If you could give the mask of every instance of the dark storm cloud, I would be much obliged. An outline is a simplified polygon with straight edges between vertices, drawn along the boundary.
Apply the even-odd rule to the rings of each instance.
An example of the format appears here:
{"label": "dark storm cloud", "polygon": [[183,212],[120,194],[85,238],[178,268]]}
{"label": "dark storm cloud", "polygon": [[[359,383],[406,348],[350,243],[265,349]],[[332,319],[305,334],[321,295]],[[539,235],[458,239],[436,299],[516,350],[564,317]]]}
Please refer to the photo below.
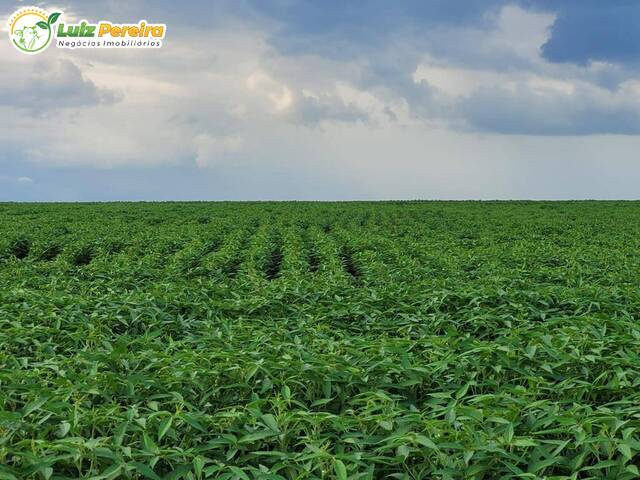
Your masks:
{"label": "dark storm cloud", "polygon": [[640,1],[618,1],[614,0],[602,1],[576,0],[556,2],[546,1],[538,3],[542,6],[558,11],[558,15],[551,32],[551,37],[542,49],[544,57],[551,61],[585,64],[591,61],[602,61],[638,65],[640,54]]}

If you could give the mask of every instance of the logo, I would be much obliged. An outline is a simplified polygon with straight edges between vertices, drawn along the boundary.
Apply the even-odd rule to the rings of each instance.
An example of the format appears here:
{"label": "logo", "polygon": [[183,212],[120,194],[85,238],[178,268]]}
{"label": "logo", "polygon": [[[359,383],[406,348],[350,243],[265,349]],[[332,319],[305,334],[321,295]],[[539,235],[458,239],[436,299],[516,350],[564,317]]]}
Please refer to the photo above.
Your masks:
{"label": "logo", "polygon": [[150,23],[145,20],[140,20],[136,23],[128,24],[121,24],[104,21],[93,23],[83,20],[78,23],[66,23],[62,21],[58,21],[63,12],[54,12],[49,15],[42,9],[35,7],[25,7],[15,12],[9,20],[9,35],[12,43],[20,52],[28,54],[37,54],[45,50],[55,41],[56,47],[65,49],[86,48],[160,48],[166,32],[166,25]]}
{"label": "logo", "polygon": [[54,37],[53,24],[57,21],[62,12],[57,12],[47,15],[45,11],[39,8],[33,7],[25,7],[15,12],[9,21],[9,35],[12,43],[20,52],[28,54],[36,54],[40,53],[48,48]]}

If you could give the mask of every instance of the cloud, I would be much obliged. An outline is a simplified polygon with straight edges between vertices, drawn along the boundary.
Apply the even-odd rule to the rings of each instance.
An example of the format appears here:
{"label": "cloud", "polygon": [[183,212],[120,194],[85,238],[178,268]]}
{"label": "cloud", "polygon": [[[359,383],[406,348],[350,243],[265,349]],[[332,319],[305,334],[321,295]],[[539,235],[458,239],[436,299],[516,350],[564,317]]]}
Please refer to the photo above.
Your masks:
{"label": "cloud", "polygon": [[0,175],[0,183],[7,185],[7,184],[15,186],[27,186],[34,183],[33,179],[29,177],[25,176],[18,176],[4,175]]}
{"label": "cloud", "polygon": [[265,107],[275,113],[283,112],[290,108],[293,102],[293,95],[290,88],[285,84],[279,82],[263,71],[256,71],[248,76],[246,80],[246,86],[249,91],[257,95],[257,99],[265,101]]}
{"label": "cloud", "polygon": [[0,62],[3,69],[3,74],[0,80],[1,89],[0,98],[0,107],[10,107],[27,110],[33,113],[42,115],[53,110],[92,106],[113,103],[120,99],[118,93],[113,90],[105,88],[101,89],[83,75],[78,65],[68,59],[61,58],[51,60],[39,59],[27,68],[20,68],[16,65],[6,60]]}
{"label": "cloud", "polygon": [[[531,12],[515,6],[506,6],[493,16],[493,27],[488,30],[467,30],[458,36],[468,56],[474,52],[473,42],[478,45],[478,56],[484,58],[480,66],[457,60],[457,56],[440,58],[428,56],[418,65],[413,75],[413,82],[429,91],[428,100],[414,113],[428,117],[438,116],[452,128],[467,131],[515,135],[563,136],[605,134],[634,135],[640,133],[640,98],[636,80],[609,63],[592,63],[585,65],[558,65],[544,58],[541,48],[550,37],[555,15],[543,12]],[[491,55],[510,56],[519,60],[510,62],[511,68],[504,68],[500,62],[491,63]]]}
{"label": "cloud", "polygon": [[[501,1],[457,3],[440,1],[393,3],[375,1],[367,10],[337,2],[329,8],[325,2],[269,2],[217,5],[216,10],[225,21],[188,29],[176,18],[164,48],[156,52],[100,51],[49,52],[35,63],[13,55],[7,69],[15,76],[8,81],[3,107],[48,113],[45,119],[0,126],[0,137],[22,150],[25,158],[40,165],[121,168],[125,166],[186,165],[213,169],[263,151],[261,130],[285,137],[288,124],[297,128],[326,129],[335,124],[363,124],[374,134],[392,124],[502,134],[557,135],[585,135],[601,133],[636,133],[635,90],[619,88],[627,78],[606,63],[596,70],[593,66],[561,67],[542,56],[541,47],[549,40],[557,12],[539,3],[531,9]],[[110,15],[107,5],[86,4],[71,7],[76,15]],[[128,15],[142,14],[143,9],[128,7]],[[310,141],[324,141],[319,132]]]}
{"label": "cloud", "polygon": [[561,86],[550,83],[547,87],[542,83],[540,88],[516,86],[512,89],[502,87],[482,88],[462,100],[456,106],[457,112],[474,129],[505,134],[554,135],[558,136],[567,135],[616,134],[636,135],[640,133],[640,98],[636,95],[625,95],[624,90],[613,93],[588,86],[571,86],[572,91],[564,91]]}
{"label": "cloud", "polygon": [[634,135],[640,133],[640,83],[634,80],[627,80],[612,90],[577,77],[552,76],[554,72],[543,69],[538,73],[526,71],[502,72],[468,69],[427,64],[421,64],[414,74],[414,82],[425,83],[432,89],[430,112],[437,111],[451,128],[491,133],[553,136],[574,135],[611,134]]}
{"label": "cloud", "polygon": [[485,13],[501,6],[504,0],[467,0],[463,2],[453,2],[449,0],[411,0],[400,2],[389,2],[385,0],[372,0],[366,4],[345,2],[338,0],[317,0],[305,1],[253,0],[249,3],[258,12],[275,20],[277,27],[268,41],[280,52],[286,55],[315,55],[342,60],[359,58],[385,48],[401,32],[409,33],[418,40],[424,37],[423,33],[436,26],[449,25],[471,25],[481,21]]}
{"label": "cloud", "polygon": [[197,166],[201,168],[213,167],[219,165],[224,162],[228,162],[230,158],[236,155],[242,150],[243,142],[240,137],[215,137],[207,134],[203,134],[195,137],[193,141],[195,149],[195,161]]}
{"label": "cloud", "polygon": [[[410,0],[406,2],[371,1],[367,6],[336,1],[260,0],[207,2],[199,0],[177,7],[167,0],[121,3],[71,0],[63,9],[80,18],[144,18],[169,24],[164,48],[154,51],[90,50],[59,51],[53,47],[37,58],[20,55],[6,42],[0,44],[0,138],[3,148],[0,165],[5,176],[1,196],[35,199],[194,198],[464,198],[571,196],[583,193],[632,195],[638,190],[628,179],[640,172],[632,163],[638,146],[640,95],[631,50],[614,58],[614,44],[578,51],[573,13],[601,10],[597,1],[489,0]],[[607,190],[588,176],[603,177],[604,168],[597,158],[602,151],[615,152]],[[565,187],[577,165],[585,167],[581,184]],[[544,169],[553,169],[566,184],[549,182]],[[36,179],[31,189],[20,177]]]}

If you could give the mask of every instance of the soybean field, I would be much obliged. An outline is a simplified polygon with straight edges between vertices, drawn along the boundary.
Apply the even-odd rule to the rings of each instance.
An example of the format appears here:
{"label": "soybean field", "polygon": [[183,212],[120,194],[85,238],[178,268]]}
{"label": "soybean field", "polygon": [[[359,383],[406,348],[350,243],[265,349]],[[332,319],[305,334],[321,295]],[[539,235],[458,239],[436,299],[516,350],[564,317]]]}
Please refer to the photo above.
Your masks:
{"label": "soybean field", "polygon": [[509,202],[193,203],[0,204],[0,479],[242,479],[640,479],[640,202]]}

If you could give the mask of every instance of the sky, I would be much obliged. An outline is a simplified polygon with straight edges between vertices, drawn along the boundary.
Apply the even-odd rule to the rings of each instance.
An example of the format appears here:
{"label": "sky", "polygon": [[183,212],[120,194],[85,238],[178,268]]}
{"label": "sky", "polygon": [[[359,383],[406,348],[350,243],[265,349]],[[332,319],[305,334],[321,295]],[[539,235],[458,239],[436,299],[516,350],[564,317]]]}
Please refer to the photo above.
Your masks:
{"label": "sky", "polygon": [[[50,2],[0,0],[0,201],[474,199],[638,199],[640,191],[640,2],[633,0],[304,0],[207,0],[177,1],[57,0]],[[168,25],[162,49],[58,49],[53,45],[40,55],[23,55],[11,46],[6,21],[16,9],[31,5],[63,13],[60,21],[158,22]]]}

